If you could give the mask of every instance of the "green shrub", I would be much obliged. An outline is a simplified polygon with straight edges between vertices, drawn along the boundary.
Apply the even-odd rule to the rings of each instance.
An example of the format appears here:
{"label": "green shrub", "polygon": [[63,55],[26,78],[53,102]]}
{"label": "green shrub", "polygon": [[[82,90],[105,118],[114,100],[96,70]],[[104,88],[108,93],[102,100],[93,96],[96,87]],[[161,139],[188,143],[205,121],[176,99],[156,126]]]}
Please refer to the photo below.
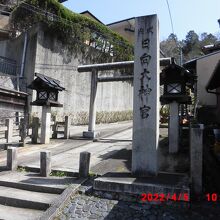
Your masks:
{"label": "green shrub", "polygon": [[[133,46],[126,40],[121,36],[114,32],[104,25],[85,16],[80,14],[75,13],[71,11],[66,8],[56,0],[26,0],[17,7],[14,8],[11,19],[11,24],[14,29],[22,32],[28,29],[37,23],[42,22],[48,25],[48,29],[54,35],[55,35],[66,45],[74,52],[79,51],[83,52],[87,46],[85,42],[89,40],[90,42],[94,40],[103,44],[103,39],[105,46],[107,43],[113,46],[113,53],[115,61],[124,60],[129,60],[133,59]],[[109,53],[103,53],[103,56],[109,57]],[[26,3],[34,6],[37,8],[31,8],[33,7],[25,4]],[[51,14],[58,15],[55,17]],[[49,12],[45,15],[45,11]]]}

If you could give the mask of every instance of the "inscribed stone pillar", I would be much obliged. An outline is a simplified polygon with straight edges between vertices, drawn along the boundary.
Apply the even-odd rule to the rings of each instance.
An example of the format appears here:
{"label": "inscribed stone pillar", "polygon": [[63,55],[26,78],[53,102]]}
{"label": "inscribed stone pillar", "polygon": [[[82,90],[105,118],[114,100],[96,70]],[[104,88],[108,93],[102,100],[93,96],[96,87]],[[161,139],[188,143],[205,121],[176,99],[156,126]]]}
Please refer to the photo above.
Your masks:
{"label": "inscribed stone pillar", "polygon": [[134,175],[142,177],[152,175],[157,175],[158,170],[157,151],[159,140],[159,41],[158,20],[157,15],[150,15],[136,18],[135,37],[135,52],[134,75],[134,85],[133,108],[133,135],[132,158],[132,172]]}
{"label": "inscribed stone pillar", "polygon": [[49,106],[42,106],[42,114],[41,131],[41,142],[42,144],[46,144],[50,143],[50,134],[51,118],[51,107]]}
{"label": "inscribed stone pillar", "polygon": [[179,105],[176,101],[172,101],[174,102],[170,103],[170,108],[169,125],[169,153],[177,153],[179,148]]}

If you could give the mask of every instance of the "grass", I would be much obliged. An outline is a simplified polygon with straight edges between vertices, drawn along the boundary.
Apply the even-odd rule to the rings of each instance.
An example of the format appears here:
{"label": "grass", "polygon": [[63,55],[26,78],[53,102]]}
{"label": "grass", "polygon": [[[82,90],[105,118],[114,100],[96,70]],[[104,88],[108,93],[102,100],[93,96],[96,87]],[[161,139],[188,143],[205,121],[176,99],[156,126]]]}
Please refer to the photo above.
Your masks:
{"label": "grass", "polygon": [[67,176],[67,173],[62,171],[52,171],[50,174],[50,176],[62,177]]}
{"label": "grass", "polygon": [[18,167],[17,170],[19,172],[27,172],[27,169],[23,167]]}

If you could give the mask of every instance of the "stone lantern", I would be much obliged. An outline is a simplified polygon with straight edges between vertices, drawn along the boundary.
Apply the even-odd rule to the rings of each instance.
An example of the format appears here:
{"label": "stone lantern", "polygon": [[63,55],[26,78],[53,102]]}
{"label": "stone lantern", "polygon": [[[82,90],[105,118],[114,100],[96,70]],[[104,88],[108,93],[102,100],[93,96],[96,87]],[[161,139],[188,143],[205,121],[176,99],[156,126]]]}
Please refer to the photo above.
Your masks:
{"label": "stone lantern", "polygon": [[161,74],[160,75],[160,85],[164,86],[163,94],[160,98],[161,104],[169,104],[170,109],[169,126],[169,152],[172,153],[176,153],[178,152],[179,144],[179,104],[191,104],[191,98],[187,89],[187,85],[189,88],[193,88],[193,85],[194,75],[186,69],[179,65],[175,64],[173,57],[170,65],[169,65],[164,69],[163,69]]}
{"label": "stone lantern", "polygon": [[27,87],[34,90],[36,90],[37,94],[36,99],[35,101],[31,102],[31,105],[42,106],[47,105],[45,106],[58,107],[63,107],[63,105],[58,102],[58,93],[66,89],[61,86],[59,81],[47,76],[42,75],[42,74],[37,73],[35,74],[37,78]]}
{"label": "stone lantern", "polygon": [[59,81],[50,77],[37,73],[35,73],[36,79],[27,87],[34,90],[36,90],[37,94],[36,99],[35,101],[31,102],[31,105],[40,106],[42,106],[42,110],[41,137],[41,143],[45,144],[50,142],[50,136],[51,116],[51,107],[63,107],[63,105],[58,102],[58,93],[61,91],[65,90],[65,88],[61,86]]}
{"label": "stone lantern", "polygon": [[163,94],[160,98],[161,103],[164,104],[168,104],[173,102],[174,101],[184,104],[191,104],[191,98],[188,93],[186,88],[188,82],[191,82],[192,75],[189,71],[182,67],[176,64],[175,63],[173,58],[171,64],[164,69],[160,75],[160,84],[164,86],[164,89]]}

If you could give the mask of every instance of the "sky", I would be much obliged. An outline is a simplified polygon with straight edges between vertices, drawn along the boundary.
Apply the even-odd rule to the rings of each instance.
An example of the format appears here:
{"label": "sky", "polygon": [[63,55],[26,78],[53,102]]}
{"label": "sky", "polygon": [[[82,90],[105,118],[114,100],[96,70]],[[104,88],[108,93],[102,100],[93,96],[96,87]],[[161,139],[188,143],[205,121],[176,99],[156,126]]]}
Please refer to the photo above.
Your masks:
{"label": "sky", "polygon": [[[63,4],[71,10],[78,13],[88,10],[89,11],[105,24],[111,23],[129,18],[153,14],[157,14],[159,18],[160,26],[160,39],[165,40],[172,32],[172,27],[166,0],[112,0],[108,1],[100,0],[69,0]],[[179,40],[185,39],[186,34],[191,30],[194,30],[199,35],[204,32],[215,34],[220,34],[220,28],[217,20],[220,19],[220,0],[168,0],[172,17],[173,22],[174,32],[177,36]]]}

